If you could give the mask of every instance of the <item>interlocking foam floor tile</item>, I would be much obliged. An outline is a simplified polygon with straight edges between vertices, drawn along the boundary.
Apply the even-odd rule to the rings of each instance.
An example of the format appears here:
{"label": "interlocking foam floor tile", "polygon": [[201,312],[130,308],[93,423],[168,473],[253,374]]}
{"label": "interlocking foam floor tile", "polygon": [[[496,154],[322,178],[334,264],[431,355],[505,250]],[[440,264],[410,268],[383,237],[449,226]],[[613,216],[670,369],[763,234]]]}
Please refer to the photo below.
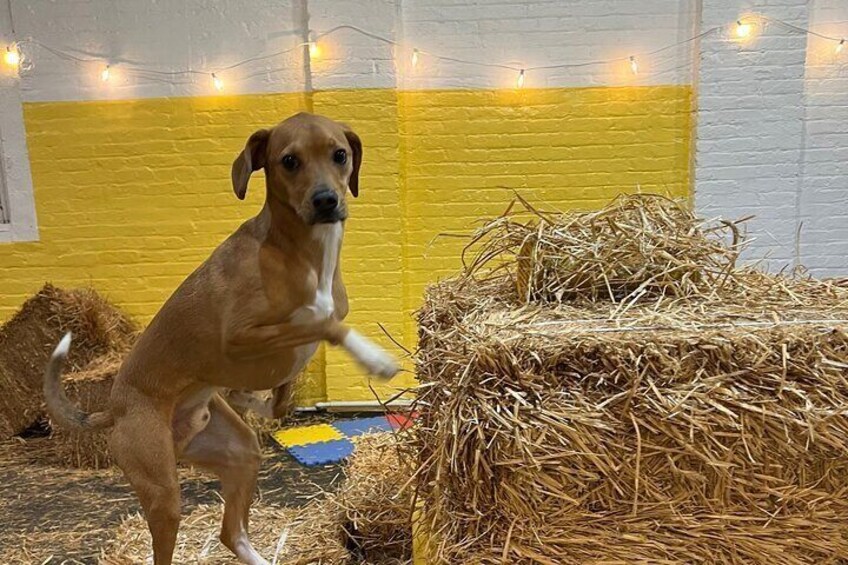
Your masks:
{"label": "interlocking foam floor tile", "polygon": [[341,420],[335,421],[332,425],[347,437],[354,437],[368,433],[383,432],[390,432],[393,428],[385,416]]}
{"label": "interlocking foam floor tile", "polygon": [[297,461],[306,466],[311,466],[322,465],[339,462],[352,454],[354,450],[354,444],[348,439],[340,439],[335,440],[289,447],[288,451]]}
{"label": "interlocking foam floor tile", "polygon": [[335,428],[328,424],[320,424],[316,425],[296,427],[277,431],[273,435],[274,439],[282,446],[288,448],[321,442],[325,442],[333,440],[340,440],[345,437]]}

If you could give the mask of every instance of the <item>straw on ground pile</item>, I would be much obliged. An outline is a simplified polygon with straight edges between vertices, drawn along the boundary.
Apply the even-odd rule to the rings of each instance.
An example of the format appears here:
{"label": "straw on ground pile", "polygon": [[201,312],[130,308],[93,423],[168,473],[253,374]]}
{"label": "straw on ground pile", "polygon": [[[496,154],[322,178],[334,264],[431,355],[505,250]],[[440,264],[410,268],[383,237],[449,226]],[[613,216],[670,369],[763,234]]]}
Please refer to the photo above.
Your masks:
{"label": "straw on ground pile", "polygon": [[848,559],[848,318],[848,286],[800,277],[771,276],[735,265],[742,244],[736,224],[698,221],[684,206],[661,196],[624,196],[599,213],[550,215],[526,206],[492,222],[478,233],[463,274],[430,288],[420,315],[419,376],[426,383],[418,441],[424,523],[431,533],[431,560],[435,563],[826,563]]}
{"label": "straw on ground pile", "polygon": [[63,290],[47,284],[34,296],[26,301],[16,315],[0,328],[0,436],[5,437],[20,433],[43,415],[42,375],[50,353],[66,331],[73,331],[74,339],[67,365],[69,371],[80,370],[97,357],[126,351],[135,338],[136,328],[126,316],[93,290],[87,289]]}
{"label": "straw on ground pile", "polygon": [[[404,449],[407,441],[392,434],[373,434],[357,439],[356,450],[345,470],[346,479],[340,490],[315,499],[302,508],[277,507],[257,502],[252,509],[250,538],[254,546],[263,556],[282,565],[406,565],[410,563],[412,538],[411,525],[412,489],[408,487],[415,462]],[[182,518],[174,560],[175,564],[215,564],[238,563],[231,553],[219,542],[218,537],[223,510],[222,506],[202,506]],[[130,516],[119,528],[116,537],[103,552],[100,563],[104,565],[127,565],[146,562],[151,554],[151,545],[146,523],[141,516]]]}

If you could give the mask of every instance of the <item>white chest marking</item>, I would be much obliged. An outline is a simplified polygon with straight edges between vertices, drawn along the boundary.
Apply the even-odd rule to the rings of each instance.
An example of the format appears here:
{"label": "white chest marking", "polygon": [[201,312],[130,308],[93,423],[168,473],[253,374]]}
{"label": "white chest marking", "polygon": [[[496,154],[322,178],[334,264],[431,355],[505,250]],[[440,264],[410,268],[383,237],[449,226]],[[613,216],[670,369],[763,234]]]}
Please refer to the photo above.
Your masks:
{"label": "white chest marking", "polygon": [[[305,323],[327,319],[334,314],[334,302],[332,293],[334,276],[338,261],[342,235],[342,223],[337,223],[314,226],[313,236],[317,239],[323,255],[318,280],[317,291],[312,303],[303,306],[294,311],[291,317],[292,323]],[[314,343],[295,348],[295,359],[288,378],[293,378],[299,374],[317,349],[318,343]]]}
{"label": "white chest marking", "polygon": [[318,242],[323,254],[318,280],[317,291],[312,303],[298,308],[292,315],[292,323],[303,323],[328,319],[334,312],[334,303],[332,291],[334,276],[338,261],[342,232],[342,223],[337,223],[314,226],[313,236]]}
{"label": "white chest marking", "polygon": [[323,257],[316,295],[311,309],[314,313],[315,319],[326,319],[332,316],[334,312],[333,285],[334,276],[337,266],[341,242],[342,230],[342,224],[338,222],[332,224],[316,227],[317,235],[320,239],[323,252]]}

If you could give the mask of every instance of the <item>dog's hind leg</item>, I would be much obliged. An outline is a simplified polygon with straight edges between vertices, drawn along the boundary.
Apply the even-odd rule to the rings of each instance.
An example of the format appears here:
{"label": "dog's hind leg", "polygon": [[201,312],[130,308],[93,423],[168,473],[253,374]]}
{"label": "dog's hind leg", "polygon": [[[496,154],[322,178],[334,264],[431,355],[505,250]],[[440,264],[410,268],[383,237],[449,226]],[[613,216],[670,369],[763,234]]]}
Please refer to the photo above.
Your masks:
{"label": "dog's hind leg", "polygon": [[248,538],[248,525],[249,511],[255,491],[258,472],[261,461],[261,452],[255,433],[220,396],[214,395],[209,404],[210,418],[205,428],[192,438],[179,458],[210,471],[219,476],[225,505],[223,521],[220,539],[241,561],[250,565],[269,565],[254,549]]}
{"label": "dog's hind leg", "polygon": [[110,451],[116,463],[122,470],[136,492],[143,508],[152,537],[155,565],[171,565],[180,519],[180,495],[171,429],[164,413],[142,399],[132,406],[130,411],[117,420],[110,436]]}

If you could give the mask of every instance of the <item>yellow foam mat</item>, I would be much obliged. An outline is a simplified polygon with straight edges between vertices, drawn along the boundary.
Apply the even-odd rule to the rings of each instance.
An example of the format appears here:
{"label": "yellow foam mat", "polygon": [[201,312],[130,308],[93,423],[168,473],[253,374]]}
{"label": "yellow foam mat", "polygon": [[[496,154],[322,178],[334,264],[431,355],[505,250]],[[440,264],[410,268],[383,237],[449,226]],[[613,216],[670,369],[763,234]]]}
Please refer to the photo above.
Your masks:
{"label": "yellow foam mat", "polygon": [[276,431],[273,435],[274,439],[280,444],[285,447],[301,446],[321,442],[343,439],[344,437],[341,433],[329,424],[319,424],[315,425],[298,427]]}

